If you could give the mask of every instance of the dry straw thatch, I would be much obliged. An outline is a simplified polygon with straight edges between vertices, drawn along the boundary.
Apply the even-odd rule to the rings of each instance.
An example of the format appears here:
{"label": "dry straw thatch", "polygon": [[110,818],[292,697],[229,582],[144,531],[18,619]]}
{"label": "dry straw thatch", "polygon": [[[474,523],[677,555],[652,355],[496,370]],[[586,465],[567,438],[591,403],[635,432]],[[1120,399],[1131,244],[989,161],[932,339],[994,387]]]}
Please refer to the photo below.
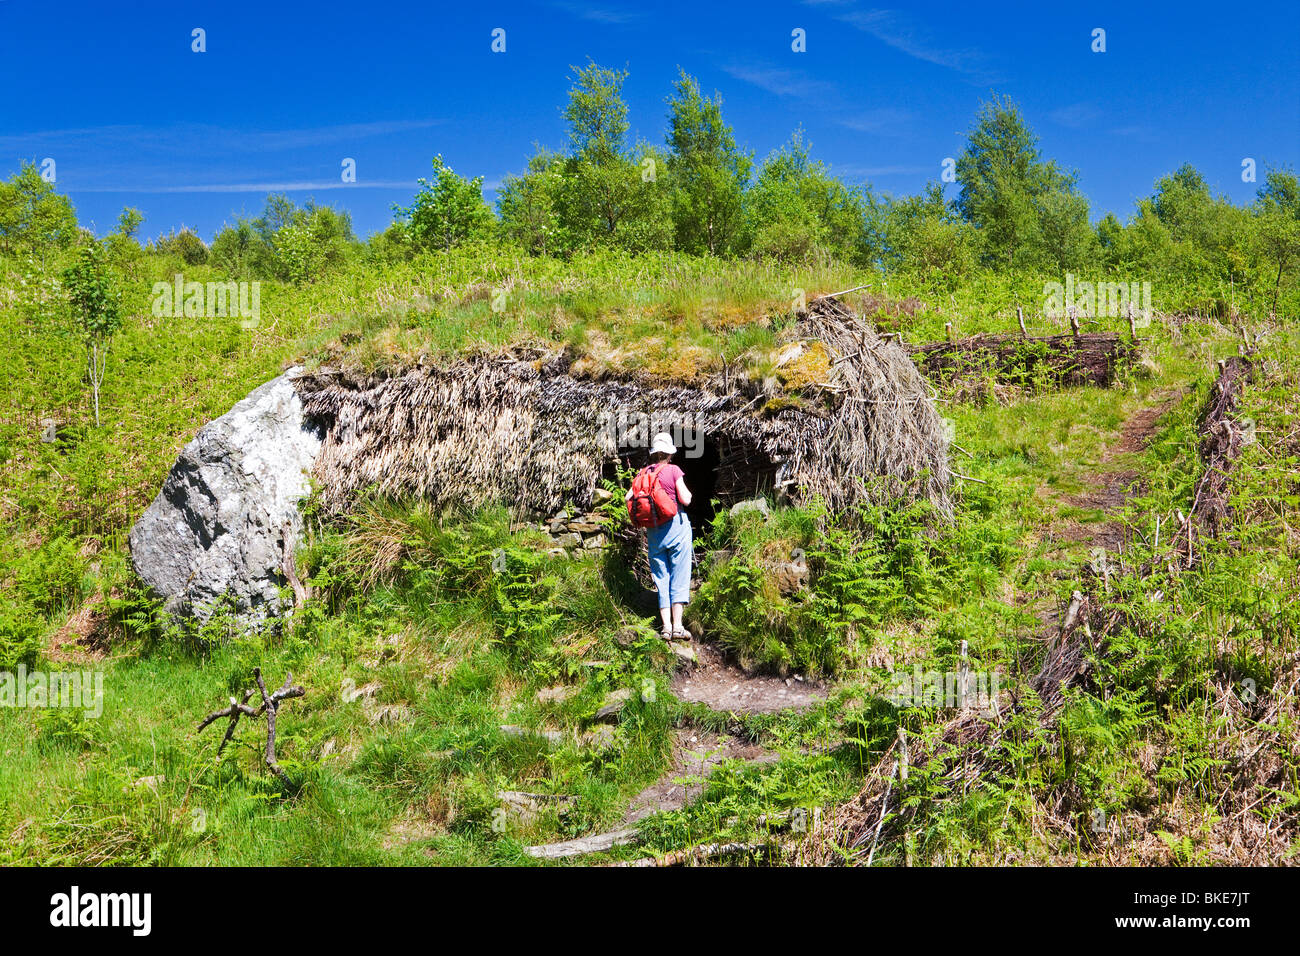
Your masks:
{"label": "dry straw thatch", "polygon": [[500,500],[522,513],[551,514],[567,504],[588,508],[604,468],[633,445],[648,445],[647,428],[638,440],[621,439],[609,422],[650,421],[654,430],[697,429],[719,455],[716,493],[725,500],[774,484],[805,500],[819,495],[833,508],[893,496],[924,496],[946,515],[951,509],[947,439],[924,381],[902,347],[884,340],[834,299],[816,301],[794,329],[801,338],[820,341],[831,362],[824,380],[809,384],[798,402],[772,403],[760,384],[734,381],[717,387],[652,387],[630,380],[595,381],[570,375],[570,356],[517,351],[507,355],[465,357],[437,367],[421,366],[387,377],[362,379],[326,368],[295,382],[310,417],[321,427],[325,439],[315,469],[326,508],[341,509],[361,490],[471,505]]}

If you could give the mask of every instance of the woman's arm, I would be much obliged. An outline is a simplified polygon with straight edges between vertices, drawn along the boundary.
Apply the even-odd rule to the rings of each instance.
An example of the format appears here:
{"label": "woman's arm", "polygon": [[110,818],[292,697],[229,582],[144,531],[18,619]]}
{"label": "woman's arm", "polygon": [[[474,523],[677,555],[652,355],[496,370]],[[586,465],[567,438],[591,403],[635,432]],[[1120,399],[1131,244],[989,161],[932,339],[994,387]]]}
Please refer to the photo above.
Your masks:
{"label": "woman's arm", "polygon": [[692,501],[692,495],[685,483],[684,476],[676,478],[675,488],[678,500],[683,506],[689,506]]}

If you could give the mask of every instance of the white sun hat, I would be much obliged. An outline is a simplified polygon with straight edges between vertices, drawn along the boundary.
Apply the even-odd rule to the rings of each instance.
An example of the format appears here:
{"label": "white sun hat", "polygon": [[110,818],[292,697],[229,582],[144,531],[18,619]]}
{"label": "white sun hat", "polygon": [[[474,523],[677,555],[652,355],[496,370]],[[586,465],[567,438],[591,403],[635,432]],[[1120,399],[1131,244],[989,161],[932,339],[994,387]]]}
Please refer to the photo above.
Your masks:
{"label": "white sun hat", "polygon": [[667,433],[660,433],[654,436],[651,453],[664,453],[670,455],[676,454],[677,449],[673,443],[671,436]]}

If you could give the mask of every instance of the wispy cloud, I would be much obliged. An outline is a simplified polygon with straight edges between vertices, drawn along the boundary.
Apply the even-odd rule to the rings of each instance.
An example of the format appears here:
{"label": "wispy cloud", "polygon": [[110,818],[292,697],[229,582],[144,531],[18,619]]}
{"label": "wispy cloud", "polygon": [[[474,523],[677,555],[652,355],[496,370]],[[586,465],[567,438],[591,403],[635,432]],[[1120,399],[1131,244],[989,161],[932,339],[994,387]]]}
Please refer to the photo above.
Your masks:
{"label": "wispy cloud", "polygon": [[826,9],[837,19],[873,36],[890,47],[910,57],[955,71],[980,84],[996,82],[997,76],[988,66],[985,55],[979,50],[968,48],[951,48],[933,41],[926,30],[916,27],[908,15],[889,9],[858,9],[854,3],[837,0],[804,0],[807,5]]}
{"label": "wispy cloud", "polygon": [[596,7],[579,3],[565,2],[555,2],[553,6],[581,19],[602,23],[619,25],[629,23],[642,18],[643,11],[629,10],[608,5]]}
{"label": "wispy cloud", "polygon": [[1048,119],[1055,124],[1068,128],[1077,129],[1086,127],[1096,122],[1102,115],[1098,109],[1089,103],[1077,103],[1054,109],[1048,113]]}
{"label": "wispy cloud", "polygon": [[869,178],[893,176],[913,176],[923,174],[930,171],[929,167],[918,165],[907,166],[903,165],[883,166],[836,165],[833,171],[838,175],[851,178]]}
{"label": "wispy cloud", "polygon": [[259,193],[317,191],[340,189],[403,189],[414,190],[418,184],[413,181],[385,181],[345,183],[338,181],[297,181],[218,184],[154,185],[120,185],[79,187],[75,182],[66,184],[66,190],[71,193],[136,193],[153,194],[176,193]]}
{"label": "wispy cloud", "polygon": [[1158,142],[1160,138],[1156,133],[1152,125],[1148,124],[1134,124],[1115,128],[1109,131],[1113,136],[1137,140],[1141,142]]}
{"label": "wispy cloud", "polygon": [[[354,123],[291,129],[248,129],[186,123],[154,128],[126,124],[55,129],[0,135],[0,157],[53,158],[58,162],[60,187],[77,193],[236,193],[309,192],[340,189],[415,189],[415,181],[369,180],[363,174],[355,184],[336,179],[290,178],[303,175],[315,177],[328,169],[339,169],[342,160],[369,139],[411,134],[440,124],[437,118]],[[250,163],[247,158],[283,154],[283,161]],[[331,151],[323,158],[310,150]]]}
{"label": "wispy cloud", "polygon": [[294,129],[268,130],[227,128],[208,125],[184,123],[159,128],[125,125],[59,129],[0,135],[0,155],[33,155],[33,150],[75,149],[86,145],[144,152],[187,152],[197,150],[219,150],[224,153],[235,152],[262,153],[340,144],[345,145],[375,137],[411,132],[435,126],[443,121],[435,119],[420,119],[346,124]]}
{"label": "wispy cloud", "polygon": [[722,69],[735,78],[760,88],[777,96],[804,99],[822,99],[838,97],[838,90],[833,83],[811,78],[801,71],[760,66],[738,65],[725,65]]}
{"label": "wispy cloud", "polygon": [[916,115],[910,111],[893,108],[879,108],[843,117],[839,120],[839,124],[856,131],[868,133],[880,133],[898,135],[904,132]]}
{"label": "wispy cloud", "polygon": [[864,133],[888,135],[903,135],[917,115],[908,110],[891,107],[859,109],[859,102],[850,101],[835,83],[811,76],[800,70],[772,67],[765,64],[729,64],[721,68],[733,77],[782,98],[798,100],[817,109],[826,111],[835,123],[849,129]]}

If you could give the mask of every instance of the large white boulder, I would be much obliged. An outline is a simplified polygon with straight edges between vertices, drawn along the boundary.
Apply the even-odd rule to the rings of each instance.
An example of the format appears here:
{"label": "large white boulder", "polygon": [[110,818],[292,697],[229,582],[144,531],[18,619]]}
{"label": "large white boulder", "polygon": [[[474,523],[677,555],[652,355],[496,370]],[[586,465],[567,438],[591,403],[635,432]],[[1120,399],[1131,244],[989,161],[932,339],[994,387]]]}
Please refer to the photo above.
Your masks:
{"label": "large white boulder", "polygon": [[205,425],[183,450],[153,502],[132,529],[129,539],[132,561],[139,578],[163,601],[168,611],[205,620],[220,606],[227,606],[241,623],[256,623],[279,613],[285,550],[296,545],[301,527],[299,503],[310,491],[309,473],[321,448],[321,435],[305,420],[303,406],[291,381],[301,370],[293,369],[252,391],[224,415]]}

